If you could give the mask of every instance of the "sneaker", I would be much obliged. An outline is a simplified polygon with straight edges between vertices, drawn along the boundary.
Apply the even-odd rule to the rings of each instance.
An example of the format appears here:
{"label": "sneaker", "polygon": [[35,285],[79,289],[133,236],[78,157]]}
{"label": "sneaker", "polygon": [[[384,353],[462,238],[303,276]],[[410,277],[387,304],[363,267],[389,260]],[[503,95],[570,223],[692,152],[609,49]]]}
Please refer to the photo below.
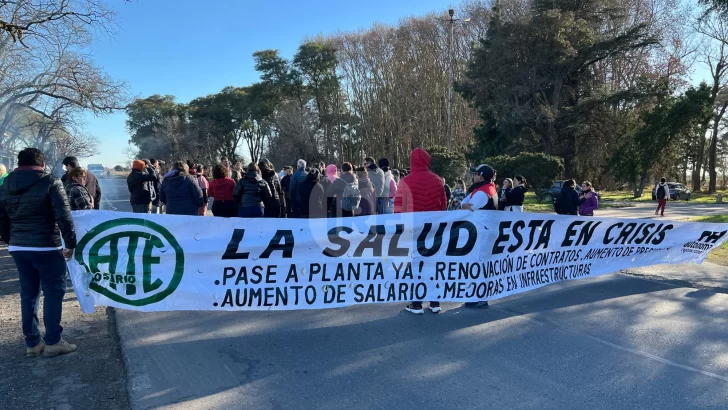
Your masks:
{"label": "sneaker", "polygon": [[488,302],[486,301],[480,301],[478,302],[468,302],[464,304],[465,307],[470,308],[488,308],[489,306]]}
{"label": "sneaker", "polygon": [[43,340],[39,340],[41,341],[34,347],[30,348],[26,348],[26,357],[36,357],[40,355],[44,350],[46,346]]}
{"label": "sneaker", "polygon": [[51,345],[46,345],[44,355],[47,357],[52,357],[73,352],[76,351],[76,345],[69,343],[62,339],[58,343]]}
{"label": "sneaker", "polygon": [[423,308],[420,306],[418,307],[413,304],[410,304],[406,306],[405,310],[411,313],[419,315],[419,314],[423,314],[424,312]]}
{"label": "sneaker", "polygon": [[441,307],[439,306],[434,306],[430,305],[429,307],[430,311],[434,314],[439,314],[441,311]]}

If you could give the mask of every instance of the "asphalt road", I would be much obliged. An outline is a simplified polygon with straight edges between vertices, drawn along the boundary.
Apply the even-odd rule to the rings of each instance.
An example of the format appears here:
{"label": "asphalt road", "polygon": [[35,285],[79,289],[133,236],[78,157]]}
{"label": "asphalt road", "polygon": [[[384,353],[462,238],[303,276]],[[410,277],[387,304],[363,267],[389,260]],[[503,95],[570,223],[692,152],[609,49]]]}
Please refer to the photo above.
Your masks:
{"label": "asphalt road", "polygon": [[[690,284],[650,280],[619,274],[550,285],[538,290],[496,301],[486,310],[470,310],[448,303],[442,315],[412,316],[396,304],[359,306],[333,310],[280,312],[187,312],[145,313],[117,310],[117,323],[126,365],[131,406],[135,409],[344,409],[445,408],[583,409],[646,408],[675,409],[698,408],[724,408],[728,397],[728,296],[723,289],[697,289]],[[669,220],[728,213],[726,205],[698,205],[671,201],[668,205]],[[105,200],[102,205],[129,211],[125,180],[101,180]],[[598,216],[624,218],[655,217],[652,203],[629,208],[600,210]]]}
{"label": "asphalt road", "polygon": [[340,409],[451,408],[576,409],[657,408],[661,409],[724,408],[728,395],[728,329],[726,325],[728,295],[617,274],[597,278],[550,285],[539,290],[494,302],[489,310],[469,310],[450,303],[442,315],[412,316],[395,304],[362,306],[333,310],[282,312],[180,312],[149,314],[119,311],[117,317],[129,378],[131,404],[136,409]]}

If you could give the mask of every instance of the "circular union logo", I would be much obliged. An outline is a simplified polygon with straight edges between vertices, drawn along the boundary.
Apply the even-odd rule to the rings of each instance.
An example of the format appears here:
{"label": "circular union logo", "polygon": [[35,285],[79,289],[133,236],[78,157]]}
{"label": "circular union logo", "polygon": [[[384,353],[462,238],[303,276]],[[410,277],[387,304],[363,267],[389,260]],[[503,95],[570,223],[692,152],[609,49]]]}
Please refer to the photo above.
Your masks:
{"label": "circular union logo", "polygon": [[[181,281],[184,271],[184,252],[174,236],[162,226],[148,220],[136,218],[121,218],[104,222],[87,232],[78,243],[75,258],[93,277],[89,288],[119,303],[135,306],[143,306],[159,302],[174,292]],[[171,278],[166,274],[160,275],[161,270],[174,266]]]}

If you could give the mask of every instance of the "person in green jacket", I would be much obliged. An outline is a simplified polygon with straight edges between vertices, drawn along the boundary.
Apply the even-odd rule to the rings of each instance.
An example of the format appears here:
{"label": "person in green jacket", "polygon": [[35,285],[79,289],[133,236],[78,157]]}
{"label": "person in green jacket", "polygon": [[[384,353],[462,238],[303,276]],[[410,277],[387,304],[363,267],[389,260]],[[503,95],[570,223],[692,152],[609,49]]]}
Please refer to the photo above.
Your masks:
{"label": "person in green jacket", "polygon": [[5,177],[6,178],[8,174],[5,165],[1,164],[0,165],[0,185],[1,187],[4,182]]}

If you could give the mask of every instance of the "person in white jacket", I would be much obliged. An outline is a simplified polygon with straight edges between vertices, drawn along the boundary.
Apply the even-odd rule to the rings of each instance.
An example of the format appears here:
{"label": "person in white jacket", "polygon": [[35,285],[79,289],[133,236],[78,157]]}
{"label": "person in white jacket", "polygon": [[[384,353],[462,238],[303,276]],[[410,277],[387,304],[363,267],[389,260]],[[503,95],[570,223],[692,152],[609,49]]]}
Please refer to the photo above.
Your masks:
{"label": "person in white jacket", "polygon": [[665,217],[664,213],[667,201],[670,199],[670,194],[669,187],[667,183],[665,178],[661,178],[660,182],[655,188],[654,193],[658,203],[658,204],[655,214],[657,217],[658,213],[661,217]]}

